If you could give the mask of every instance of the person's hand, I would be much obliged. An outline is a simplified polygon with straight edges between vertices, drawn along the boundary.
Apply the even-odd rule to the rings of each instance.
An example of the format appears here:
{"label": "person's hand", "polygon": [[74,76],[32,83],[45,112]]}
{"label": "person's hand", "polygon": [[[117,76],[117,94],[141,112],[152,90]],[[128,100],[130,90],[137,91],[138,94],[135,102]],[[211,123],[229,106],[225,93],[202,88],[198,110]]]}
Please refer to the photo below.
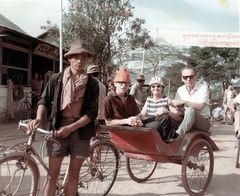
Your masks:
{"label": "person's hand", "polygon": [[172,100],[172,105],[176,107],[180,106],[184,106],[186,103],[186,101],[182,100]]}
{"label": "person's hand", "polygon": [[160,116],[161,115],[169,112],[168,109],[164,108],[160,108],[156,111],[155,115],[158,116]]}
{"label": "person's hand", "polygon": [[71,130],[66,126],[63,126],[59,128],[58,131],[55,132],[55,136],[61,138],[66,138],[71,134]]}
{"label": "person's hand", "polygon": [[130,117],[126,120],[128,120],[128,125],[133,126],[143,126],[143,124],[140,118],[141,117],[133,116],[131,117]]}
{"label": "person's hand", "polygon": [[31,121],[27,123],[28,130],[32,131],[36,131],[37,128],[41,127],[42,123],[42,120],[38,119],[33,119],[35,120],[31,120]]}

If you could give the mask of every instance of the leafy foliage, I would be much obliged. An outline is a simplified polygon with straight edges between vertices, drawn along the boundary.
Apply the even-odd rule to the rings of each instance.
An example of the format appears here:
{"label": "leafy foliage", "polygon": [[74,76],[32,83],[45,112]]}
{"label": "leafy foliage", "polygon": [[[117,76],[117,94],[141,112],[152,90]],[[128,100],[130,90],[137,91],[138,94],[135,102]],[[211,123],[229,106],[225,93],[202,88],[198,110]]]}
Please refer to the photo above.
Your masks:
{"label": "leafy foliage", "polygon": [[[93,47],[93,51],[95,55],[92,62],[100,65],[103,73],[108,73],[110,76],[116,67],[112,63],[114,58],[123,58],[128,50],[140,47],[148,47],[153,45],[153,44],[147,30],[141,27],[145,22],[143,19],[133,18],[133,11],[134,7],[130,4],[132,0],[121,0],[123,1],[115,0],[69,0],[69,7],[68,12],[64,12],[63,17],[63,45],[66,50],[69,47],[70,43],[80,40],[90,43]],[[49,23],[44,28],[49,31],[49,36],[57,41],[58,33],[60,32],[56,32],[56,27]]]}
{"label": "leafy foliage", "polygon": [[176,48],[170,45],[165,44],[163,45],[159,45],[155,44],[155,46],[150,48],[147,50],[146,51],[145,60],[149,67],[149,70],[152,70],[152,74],[153,76],[158,74],[159,73],[161,74],[159,75],[164,75],[165,69],[164,71],[164,67],[172,66],[170,65],[177,63],[175,62],[179,60],[178,56],[180,55],[180,51]]}
{"label": "leafy foliage", "polygon": [[192,57],[188,59],[193,62],[197,67],[199,71],[199,73],[209,84],[222,83],[224,88],[230,83],[231,79],[238,77],[239,77],[239,72],[237,71],[239,68],[240,60],[239,51],[240,53],[239,48],[221,48],[207,47],[203,48],[197,47],[191,47],[189,51],[190,56]]}
{"label": "leafy foliage", "polygon": [[166,84],[168,84],[168,89],[165,90],[165,92],[168,91],[168,95],[172,97],[175,97],[175,94],[179,86],[183,85],[181,78],[181,69],[186,65],[182,63],[176,63],[178,64],[173,64],[170,66],[166,66],[164,67],[165,73],[164,77],[165,83]]}
{"label": "leafy foliage", "polygon": [[204,80],[209,84],[210,90],[211,98],[218,99],[222,96],[221,89],[221,85],[224,90],[229,84],[231,80],[240,76],[239,71],[240,58],[239,54],[239,48],[221,48],[207,47],[203,48],[199,47],[192,47],[180,54],[180,52],[177,58],[183,62],[181,63],[173,64],[165,67],[165,78],[167,78],[171,81],[170,86],[170,94],[174,94],[179,86],[182,85],[180,76],[181,68],[188,64],[196,67],[198,71],[199,77]]}

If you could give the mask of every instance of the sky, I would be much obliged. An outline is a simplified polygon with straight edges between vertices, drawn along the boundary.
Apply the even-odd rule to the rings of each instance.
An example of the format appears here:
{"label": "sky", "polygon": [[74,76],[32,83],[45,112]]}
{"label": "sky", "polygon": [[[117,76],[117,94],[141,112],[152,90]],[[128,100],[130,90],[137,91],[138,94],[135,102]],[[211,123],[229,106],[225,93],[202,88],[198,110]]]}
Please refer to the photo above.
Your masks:
{"label": "sky", "polygon": [[[202,42],[213,41],[210,43],[223,43],[223,39],[229,43],[237,43],[240,47],[239,36],[240,27],[239,16],[239,10],[240,0],[133,0],[134,12],[134,17],[138,17],[146,20],[145,26],[149,31],[150,35],[155,38],[163,38],[167,41],[173,43],[184,43],[197,41]],[[47,20],[49,20],[55,24],[59,24],[60,20],[60,0],[0,0],[0,13],[9,19],[30,35],[34,37],[44,32],[40,28],[40,26],[45,25]],[[63,8],[67,8],[67,0],[63,0]]]}

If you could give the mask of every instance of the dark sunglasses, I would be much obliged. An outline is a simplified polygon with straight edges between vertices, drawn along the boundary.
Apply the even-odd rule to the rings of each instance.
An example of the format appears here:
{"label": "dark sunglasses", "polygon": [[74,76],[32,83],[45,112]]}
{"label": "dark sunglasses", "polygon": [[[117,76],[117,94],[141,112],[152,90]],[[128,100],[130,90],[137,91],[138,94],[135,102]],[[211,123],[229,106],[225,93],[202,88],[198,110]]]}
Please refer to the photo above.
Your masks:
{"label": "dark sunglasses", "polygon": [[188,76],[182,76],[183,79],[186,80],[189,78],[190,80],[194,78],[196,76],[194,75],[190,75]]}
{"label": "dark sunglasses", "polygon": [[144,82],[146,80],[136,80],[139,82]]}
{"label": "dark sunglasses", "polygon": [[156,88],[154,87],[160,88],[164,88],[164,86],[160,85],[151,85],[151,88]]}

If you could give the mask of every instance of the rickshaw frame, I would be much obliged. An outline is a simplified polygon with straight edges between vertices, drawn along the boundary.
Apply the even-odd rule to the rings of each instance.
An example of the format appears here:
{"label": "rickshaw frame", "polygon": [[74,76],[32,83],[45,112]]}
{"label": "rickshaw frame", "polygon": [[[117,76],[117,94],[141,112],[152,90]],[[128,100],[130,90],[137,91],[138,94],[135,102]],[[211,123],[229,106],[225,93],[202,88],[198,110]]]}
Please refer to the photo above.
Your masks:
{"label": "rickshaw frame", "polygon": [[[107,126],[110,138],[112,142],[119,151],[123,152],[123,153],[127,160],[127,167],[130,177],[134,180],[138,182],[144,182],[151,176],[157,166],[155,165],[152,166],[152,171],[150,171],[148,175],[141,179],[134,175],[134,171],[131,171],[131,161],[129,160],[136,159],[144,160],[147,162],[166,163],[173,163],[182,165],[182,179],[185,190],[191,195],[202,195],[205,191],[212,178],[214,164],[213,151],[217,151],[218,147],[210,137],[210,132],[201,131],[197,130],[192,130],[184,136],[184,138],[173,143],[168,143],[162,140],[158,133],[155,129],[151,128],[140,127],[120,126]],[[188,176],[187,171],[189,168],[203,173],[203,175],[208,174],[204,182],[205,184],[201,187],[199,191],[194,191],[195,188],[191,188],[191,182],[188,182]],[[200,157],[204,154],[210,155],[205,158]],[[191,161],[192,157],[198,158],[194,161]],[[204,164],[209,160],[209,164],[205,165]],[[199,158],[205,160],[196,160]]]}

